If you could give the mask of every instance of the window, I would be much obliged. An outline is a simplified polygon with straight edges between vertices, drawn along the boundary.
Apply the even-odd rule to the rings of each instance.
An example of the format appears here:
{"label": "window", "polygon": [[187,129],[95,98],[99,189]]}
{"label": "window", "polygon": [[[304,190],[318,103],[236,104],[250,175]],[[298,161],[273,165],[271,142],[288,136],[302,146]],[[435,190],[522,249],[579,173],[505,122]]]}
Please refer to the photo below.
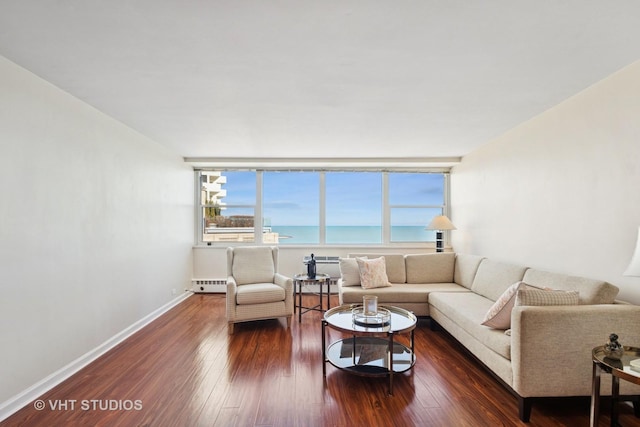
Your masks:
{"label": "window", "polygon": [[319,208],[320,176],[319,172],[263,172],[263,217],[264,231],[268,230],[278,235],[278,244],[318,244],[320,240],[320,229],[319,224],[320,212]]}
{"label": "window", "polygon": [[320,245],[360,244],[373,245],[413,242],[434,242],[435,233],[424,229],[434,216],[446,213],[447,187],[448,175],[443,173],[414,172],[304,171],[199,171],[198,178],[201,184],[200,199],[201,241],[210,244],[236,242],[244,242],[287,245],[307,244]]}
{"label": "window", "polygon": [[382,173],[360,172],[326,172],[326,206],[325,210],[326,222],[326,244],[350,243],[361,244],[382,244]]}
{"label": "window", "polygon": [[207,242],[255,242],[254,227],[256,196],[256,172],[201,172],[200,176],[201,188],[200,194],[202,210],[203,226],[202,241]]}
{"label": "window", "polygon": [[[393,173],[389,175],[389,197],[391,242],[408,242],[435,241],[435,231],[425,230],[426,224],[434,217],[443,213],[445,190],[444,174]],[[425,218],[429,219],[426,223]]]}

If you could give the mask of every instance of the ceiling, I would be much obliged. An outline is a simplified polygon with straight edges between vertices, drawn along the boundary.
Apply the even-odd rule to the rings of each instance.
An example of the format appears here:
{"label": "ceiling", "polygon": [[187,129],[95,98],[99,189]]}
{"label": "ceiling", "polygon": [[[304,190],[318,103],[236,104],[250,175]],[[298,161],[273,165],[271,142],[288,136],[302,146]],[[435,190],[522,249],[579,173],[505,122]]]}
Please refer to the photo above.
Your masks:
{"label": "ceiling", "polygon": [[363,158],[375,162],[451,162],[640,58],[640,1],[544,0],[540,1],[382,0],[3,0],[0,4],[0,54],[195,163],[213,159],[233,161],[302,161]]}

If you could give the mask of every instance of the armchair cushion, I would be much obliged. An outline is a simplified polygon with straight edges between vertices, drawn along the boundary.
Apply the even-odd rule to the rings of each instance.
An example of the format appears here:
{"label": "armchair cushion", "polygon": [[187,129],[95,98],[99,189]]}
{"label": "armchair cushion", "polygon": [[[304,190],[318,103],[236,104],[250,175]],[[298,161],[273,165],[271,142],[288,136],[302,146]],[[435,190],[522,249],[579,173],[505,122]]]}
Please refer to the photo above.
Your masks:
{"label": "armchair cushion", "polygon": [[284,288],[273,283],[257,283],[253,284],[246,284],[237,288],[236,301],[237,305],[255,304],[259,304],[282,301],[285,301],[285,290]]}
{"label": "armchair cushion", "polygon": [[269,247],[238,247],[234,249],[232,275],[235,279],[238,285],[242,285],[254,283],[273,283],[274,279],[275,269],[272,249]]}

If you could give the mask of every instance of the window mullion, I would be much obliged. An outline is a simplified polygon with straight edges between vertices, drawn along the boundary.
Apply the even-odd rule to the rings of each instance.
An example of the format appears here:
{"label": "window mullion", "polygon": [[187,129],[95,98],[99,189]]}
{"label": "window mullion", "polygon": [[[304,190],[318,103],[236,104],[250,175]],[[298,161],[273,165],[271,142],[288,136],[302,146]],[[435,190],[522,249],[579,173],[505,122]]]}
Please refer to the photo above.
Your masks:
{"label": "window mullion", "polygon": [[195,172],[195,197],[198,202],[196,205],[195,214],[196,227],[195,234],[194,238],[196,243],[200,243],[204,239],[202,237],[204,233],[205,228],[204,224],[205,220],[203,204],[202,196],[203,198],[202,183],[202,172]]}
{"label": "window mullion", "polygon": [[320,172],[319,179],[319,239],[320,245],[326,244],[326,197],[325,172]]}
{"label": "window mullion", "polygon": [[382,240],[383,244],[388,245],[391,239],[390,220],[389,190],[389,179],[388,172],[382,172],[382,212],[383,216],[382,221]]}
{"label": "window mullion", "polygon": [[254,241],[258,244],[263,244],[263,206],[262,202],[263,186],[263,178],[262,171],[258,170],[256,173],[256,197],[254,211]]}

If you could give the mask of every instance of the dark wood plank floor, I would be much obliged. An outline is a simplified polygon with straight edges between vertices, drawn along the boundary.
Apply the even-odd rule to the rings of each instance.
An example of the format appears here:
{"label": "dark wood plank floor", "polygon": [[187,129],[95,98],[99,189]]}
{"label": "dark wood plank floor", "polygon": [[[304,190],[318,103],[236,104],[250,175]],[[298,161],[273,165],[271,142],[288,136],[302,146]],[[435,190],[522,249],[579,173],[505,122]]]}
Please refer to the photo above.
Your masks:
{"label": "dark wood plank floor", "polygon": [[[224,295],[194,295],[104,356],[40,398],[47,407],[38,411],[30,404],[3,422],[2,426],[361,426],[519,426],[589,426],[589,399],[554,399],[534,403],[530,424],[519,422],[516,399],[445,333],[430,331],[428,319],[420,319],[415,333],[417,361],[413,371],[396,376],[394,396],[388,396],[386,379],[354,376],[328,365],[326,381],[322,376],[320,312],[304,314],[301,324],[295,317],[289,332],[283,319],[239,324],[233,337],[227,334]],[[640,426],[630,407],[623,404],[620,421],[625,426]],[[601,418],[601,426],[609,425],[610,420],[605,412]],[[602,411],[609,412],[608,399],[603,402]],[[339,334],[332,330],[331,338],[339,338]],[[313,296],[304,296],[309,304]],[[66,403],[66,407],[50,407]]]}

